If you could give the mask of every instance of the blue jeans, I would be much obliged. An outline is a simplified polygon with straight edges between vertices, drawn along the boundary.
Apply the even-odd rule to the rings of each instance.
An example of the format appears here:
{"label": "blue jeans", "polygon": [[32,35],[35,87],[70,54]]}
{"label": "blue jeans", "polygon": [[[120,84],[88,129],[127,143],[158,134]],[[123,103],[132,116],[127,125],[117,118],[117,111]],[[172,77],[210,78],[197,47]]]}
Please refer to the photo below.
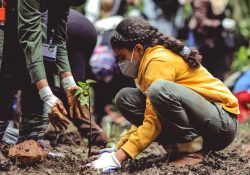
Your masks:
{"label": "blue jeans", "polygon": [[[156,140],[161,144],[174,143],[184,143],[189,142],[198,136],[202,136],[204,141],[203,150],[221,150],[228,146],[235,138],[237,130],[237,120],[236,115],[224,110],[219,104],[211,102],[192,90],[176,83],[164,80],[158,80],[151,85],[149,89],[149,97],[152,105],[162,125],[162,131]],[[145,106],[146,108],[146,96],[137,88],[123,88],[116,96],[116,103],[120,111],[128,121],[137,126],[143,125]]]}

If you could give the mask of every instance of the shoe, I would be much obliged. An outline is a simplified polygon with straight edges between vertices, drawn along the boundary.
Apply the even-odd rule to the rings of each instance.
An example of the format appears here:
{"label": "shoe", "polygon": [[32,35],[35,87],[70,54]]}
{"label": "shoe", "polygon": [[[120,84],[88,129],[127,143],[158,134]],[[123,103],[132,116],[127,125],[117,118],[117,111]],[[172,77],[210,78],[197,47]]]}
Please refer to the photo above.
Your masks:
{"label": "shoe", "polygon": [[[181,166],[190,165],[194,165],[198,164],[202,162],[204,158],[204,153],[201,151],[193,153],[185,153],[187,154],[181,153],[177,153],[174,157],[173,155],[172,158],[170,154],[170,161],[169,163],[170,165]],[[174,154],[173,152],[172,154]]]}

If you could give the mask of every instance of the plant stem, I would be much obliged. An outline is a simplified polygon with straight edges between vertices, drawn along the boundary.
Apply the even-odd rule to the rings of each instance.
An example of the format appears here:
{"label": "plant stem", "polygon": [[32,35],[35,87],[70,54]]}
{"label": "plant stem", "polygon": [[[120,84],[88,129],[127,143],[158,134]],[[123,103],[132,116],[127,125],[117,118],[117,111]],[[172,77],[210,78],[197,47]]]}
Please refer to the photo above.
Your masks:
{"label": "plant stem", "polygon": [[89,145],[88,156],[89,158],[91,155],[92,140],[92,118],[91,111],[90,96],[90,92],[88,87],[88,92],[89,104],[88,109],[90,117],[90,132],[89,143],[88,147]]}

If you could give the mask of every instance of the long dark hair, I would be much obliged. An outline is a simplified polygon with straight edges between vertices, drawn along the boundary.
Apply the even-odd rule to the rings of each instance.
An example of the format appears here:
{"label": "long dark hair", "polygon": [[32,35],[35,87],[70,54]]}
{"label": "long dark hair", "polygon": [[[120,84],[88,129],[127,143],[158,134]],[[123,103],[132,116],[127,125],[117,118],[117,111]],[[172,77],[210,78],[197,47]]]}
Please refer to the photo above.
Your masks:
{"label": "long dark hair", "polygon": [[185,47],[184,43],[179,40],[170,37],[165,35],[157,30],[157,29],[144,20],[140,18],[126,18],[121,22],[119,23],[110,40],[110,41],[112,48],[123,48],[132,49],[137,44],[141,44],[144,48],[144,49],[158,45],[162,45],[173,52],[181,56],[189,66],[189,67],[194,68],[199,67],[200,63],[201,63],[202,57],[196,49],[186,49],[188,52],[187,54],[185,51],[183,55],[183,50],[185,50],[184,46]]}

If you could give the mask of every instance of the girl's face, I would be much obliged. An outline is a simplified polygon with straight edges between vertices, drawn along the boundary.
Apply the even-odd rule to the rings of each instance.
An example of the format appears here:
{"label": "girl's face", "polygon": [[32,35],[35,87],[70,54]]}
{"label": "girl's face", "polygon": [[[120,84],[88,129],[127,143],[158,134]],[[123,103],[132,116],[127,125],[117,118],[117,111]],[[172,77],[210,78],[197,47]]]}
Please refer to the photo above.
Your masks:
{"label": "girl's face", "polygon": [[135,49],[130,50],[126,48],[113,48],[113,49],[115,56],[117,62],[119,62],[127,60],[131,60],[132,55],[135,62],[139,62],[141,59],[144,52],[143,46],[141,44],[137,44],[134,48]]}
{"label": "girl's face", "polygon": [[124,48],[121,49],[117,48],[116,49],[114,48],[113,50],[115,54],[116,60],[118,63],[118,65],[123,75],[124,75],[131,78],[136,79],[138,75],[138,71],[140,63],[143,53],[143,49],[142,45],[138,44],[131,50]]}

